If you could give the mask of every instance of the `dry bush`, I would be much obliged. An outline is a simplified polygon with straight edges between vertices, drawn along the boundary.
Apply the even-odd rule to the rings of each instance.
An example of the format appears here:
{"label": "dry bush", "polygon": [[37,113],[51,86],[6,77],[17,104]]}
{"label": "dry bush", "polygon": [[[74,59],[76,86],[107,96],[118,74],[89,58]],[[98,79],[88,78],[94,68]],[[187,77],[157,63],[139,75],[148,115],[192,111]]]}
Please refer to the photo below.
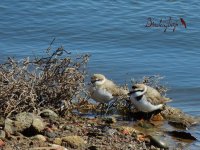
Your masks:
{"label": "dry bush", "polygon": [[85,84],[84,83],[86,71],[85,69],[88,61],[89,56],[85,54],[78,56],[73,56],[62,47],[59,48],[53,52],[51,52],[51,44],[46,53],[47,56],[43,56],[42,58],[34,58],[32,61],[27,58],[18,61],[12,58],[8,58],[4,64],[0,64],[0,115],[8,116],[24,111],[32,112],[37,111],[42,108],[48,108],[52,109],[57,112],[62,113],[72,107],[72,101],[75,97],[80,96],[84,89]]}

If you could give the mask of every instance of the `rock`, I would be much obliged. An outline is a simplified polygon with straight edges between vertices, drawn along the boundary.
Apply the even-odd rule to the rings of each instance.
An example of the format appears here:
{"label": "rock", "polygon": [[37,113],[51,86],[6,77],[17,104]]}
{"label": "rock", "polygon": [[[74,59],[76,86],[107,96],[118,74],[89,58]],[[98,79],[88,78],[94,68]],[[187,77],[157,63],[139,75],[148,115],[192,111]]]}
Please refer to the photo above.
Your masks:
{"label": "rock", "polygon": [[60,138],[55,138],[53,142],[54,144],[61,145],[62,141],[62,139]]}
{"label": "rock", "polygon": [[1,116],[0,119],[0,127],[3,128],[5,123],[5,118]]}
{"label": "rock", "polygon": [[118,131],[115,129],[109,129],[105,132],[109,135],[112,135]]}
{"label": "rock", "polygon": [[0,138],[1,140],[5,139],[6,136],[5,131],[1,130],[0,131]]}
{"label": "rock", "polygon": [[107,117],[102,119],[104,120],[103,121],[108,124],[112,124],[117,122],[115,117]]}
{"label": "rock", "polygon": [[155,125],[150,122],[141,120],[142,121],[139,121],[136,125],[145,129],[152,129],[154,126]]}
{"label": "rock", "polygon": [[[74,127],[72,126],[67,125],[62,128],[65,130],[69,130],[67,131],[73,132],[74,131]],[[76,130],[76,129],[75,128],[75,130]]]}
{"label": "rock", "polygon": [[36,116],[34,116],[33,119],[32,126],[36,131],[41,132],[43,129],[44,131],[45,125],[43,121],[40,117]]}
{"label": "rock", "polygon": [[55,150],[53,149],[58,150],[68,150],[68,149],[62,146],[55,144],[50,144],[51,147],[50,150]]}
{"label": "rock", "polygon": [[4,141],[0,139],[0,147],[1,149],[4,145],[5,147],[5,142]]}
{"label": "rock", "polygon": [[192,135],[190,134],[192,133],[188,133],[183,131],[167,131],[167,134],[180,139],[194,140],[198,140]]}
{"label": "rock", "polygon": [[67,145],[68,145],[72,148],[79,148],[83,147],[86,143],[83,139],[82,137],[78,136],[65,136],[67,137],[63,137],[62,140],[63,141],[67,143]]}
{"label": "rock", "polygon": [[9,134],[14,134],[18,132],[19,132],[26,136],[33,136],[37,134],[42,131],[45,127],[45,125],[41,117],[35,115],[31,113],[24,112],[16,115],[15,121],[14,121],[10,119],[6,118],[5,122],[5,126],[4,130]]}
{"label": "rock", "polygon": [[128,148],[130,149],[134,149],[135,148],[133,144],[128,144]]}
{"label": "rock", "polygon": [[127,134],[131,135],[132,134],[138,131],[134,129],[134,128],[126,126],[121,126],[116,129],[121,132],[121,133],[126,135]]}
{"label": "rock", "polygon": [[39,134],[32,137],[32,139],[34,139],[45,142],[47,140],[45,136]]}
{"label": "rock", "polygon": [[163,116],[159,113],[155,115],[154,114],[151,118],[151,121],[164,121],[164,120]]}
{"label": "rock", "polygon": [[8,118],[5,119],[5,124],[4,131],[8,133],[9,134],[14,134],[16,130],[15,129],[14,125],[14,121]]}
{"label": "rock", "polygon": [[52,132],[46,131],[45,130],[44,135],[50,138],[54,138],[58,135],[54,132]]}
{"label": "rock", "polygon": [[165,106],[165,108],[161,113],[161,114],[166,120],[171,121],[182,123],[182,125],[184,125],[188,127],[188,128],[194,125],[195,125],[199,124],[199,120],[200,122],[199,118],[196,118],[187,114],[186,114],[179,109],[173,107],[167,106]]}
{"label": "rock", "polygon": [[167,144],[163,141],[162,140],[159,136],[155,136],[149,135],[150,140],[150,144],[151,144],[159,148],[169,149],[167,148],[169,148]]}
{"label": "rock", "polygon": [[53,111],[49,109],[43,109],[45,110],[41,111],[40,115],[41,117],[54,118],[58,118],[59,116]]}
{"label": "rock", "polygon": [[33,114],[31,113],[24,112],[17,114],[15,118],[17,120],[14,122],[16,130],[19,132],[20,132],[28,128],[32,125],[33,119]]}
{"label": "rock", "polygon": [[91,146],[87,148],[89,149],[87,150],[98,150],[98,147],[96,146]]}
{"label": "rock", "polygon": [[178,121],[180,122],[176,121],[168,121],[168,125],[169,124],[174,127],[180,129],[188,130],[186,129],[188,129],[188,125],[185,123]]}

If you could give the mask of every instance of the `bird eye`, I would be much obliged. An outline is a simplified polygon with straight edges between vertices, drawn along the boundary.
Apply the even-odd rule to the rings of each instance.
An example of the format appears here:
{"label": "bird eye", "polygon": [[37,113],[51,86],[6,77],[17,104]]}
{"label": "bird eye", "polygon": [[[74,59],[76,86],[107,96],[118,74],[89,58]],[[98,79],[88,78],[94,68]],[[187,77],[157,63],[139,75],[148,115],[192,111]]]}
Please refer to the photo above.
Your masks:
{"label": "bird eye", "polygon": [[138,87],[134,85],[133,84],[132,89],[136,89]]}

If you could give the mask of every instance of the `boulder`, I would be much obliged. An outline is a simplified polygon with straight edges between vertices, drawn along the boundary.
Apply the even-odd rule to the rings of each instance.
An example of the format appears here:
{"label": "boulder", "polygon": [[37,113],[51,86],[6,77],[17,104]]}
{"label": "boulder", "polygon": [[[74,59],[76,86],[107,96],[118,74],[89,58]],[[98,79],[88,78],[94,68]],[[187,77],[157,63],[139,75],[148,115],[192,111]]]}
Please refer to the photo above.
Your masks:
{"label": "boulder", "polygon": [[42,117],[51,118],[58,118],[59,116],[53,111],[49,109],[44,109],[44,110],[40,112],[40,116]]}
{"label": "boulder", "polygon": [[45,125],[42,119],[38,116],[34,116],[33,119],[32,126],[37,132],[41,132],[43,129],[44,131]]}
{"label": "boulder", "polygon": [[32,139],[33,139],[45,142],[47,140],[45,136],[39,134],[32,137]]}
{"label": "boulder", "polygon": [[44,130],[45,126],[45,124],[40,116],[36,116],[35,114],[24,112],[23,112],[16,115],[15,120],[12,120],[6,117],[4,130],[9,134],[14,134],[18,132],[21,133],[26,136],[33,136],[37,134],[43,130]]}

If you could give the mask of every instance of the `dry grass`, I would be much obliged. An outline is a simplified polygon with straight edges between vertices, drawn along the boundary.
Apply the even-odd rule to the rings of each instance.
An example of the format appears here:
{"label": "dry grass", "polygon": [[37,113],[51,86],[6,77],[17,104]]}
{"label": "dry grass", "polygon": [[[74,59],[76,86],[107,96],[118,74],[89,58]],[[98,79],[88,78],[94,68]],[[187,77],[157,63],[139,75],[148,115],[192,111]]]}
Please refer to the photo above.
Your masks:
{"label": "dry grass", "polygon": [[43,56],[42,58],[35,58],[31,61],[28,57],[22,60],[16,60],[12,58],[8,58],[4,64],[0,64],[0,113],[4,116],[8,116],[24,111],[32,112],[36,112],[42,108],[54,108],[52,109],[60,114],[72,108],[72,100],[77,97],[81,98],[82,92],[84,92],[85,83],[84,83],[86,71],[86,67],[89,57],[87,54],[85,54],[78,56],[72,56],[72,54],[61,47],[51,53],[51,44],[46,53],[47,56]]}
{"label": "dry grass", "polygon": [[165,95],[168,90],[168,88],[167,88],[161,84],[161,80],[165,77],[163,77],[159,75],[153,75],[151,76],[144,76],[143,79],[135,81],[132,81],[132,84],[141,83],[147,85],[156,89],[161,95]]}

